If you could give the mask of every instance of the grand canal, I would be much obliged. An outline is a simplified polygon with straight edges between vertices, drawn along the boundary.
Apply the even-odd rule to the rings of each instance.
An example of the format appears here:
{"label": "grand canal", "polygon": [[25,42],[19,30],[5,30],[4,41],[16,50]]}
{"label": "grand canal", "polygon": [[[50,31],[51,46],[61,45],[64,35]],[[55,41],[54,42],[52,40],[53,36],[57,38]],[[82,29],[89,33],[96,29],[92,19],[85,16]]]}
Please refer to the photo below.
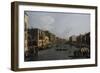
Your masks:
{"label": "grand canal", "polygon": [[[68,44],[60,43],[58,44],[57,44],[44,50],[42,50],[38,51],[38,55],[36,56],[29,57],[25,60],[28,61],[36,61],[49,60],[58,60],[71,59],[76,59],[74,58],[73,58],[75,50],[76,51],[81,49],[75,46],[70,45]],[[81,57],[78,59],[82,58],[81,59],[85,57]]]}

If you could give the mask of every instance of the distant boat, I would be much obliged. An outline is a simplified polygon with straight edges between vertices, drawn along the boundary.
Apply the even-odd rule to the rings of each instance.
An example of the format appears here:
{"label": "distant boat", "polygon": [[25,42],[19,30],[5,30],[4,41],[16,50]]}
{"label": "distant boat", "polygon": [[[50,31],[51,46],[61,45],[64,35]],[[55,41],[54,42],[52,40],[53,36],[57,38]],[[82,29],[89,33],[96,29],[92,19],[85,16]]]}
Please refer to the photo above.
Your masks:
{"label": "distant boat", "polygon": [[69,49],[58,49],[57,47],[56,51],[67,51]]}

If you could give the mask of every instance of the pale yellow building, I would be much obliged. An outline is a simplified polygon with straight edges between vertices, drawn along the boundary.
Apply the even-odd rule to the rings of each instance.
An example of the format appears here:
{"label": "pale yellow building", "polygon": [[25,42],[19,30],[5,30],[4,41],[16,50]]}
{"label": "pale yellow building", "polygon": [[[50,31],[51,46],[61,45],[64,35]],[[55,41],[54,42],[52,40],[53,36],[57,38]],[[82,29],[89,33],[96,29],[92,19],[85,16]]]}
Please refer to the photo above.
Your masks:
{"label": "pale yellow building", "polygon": [[27,14],[25,12],[24,19],[24,47],[25,51],[28,51],[28,32],[29,22],[29,18]]}

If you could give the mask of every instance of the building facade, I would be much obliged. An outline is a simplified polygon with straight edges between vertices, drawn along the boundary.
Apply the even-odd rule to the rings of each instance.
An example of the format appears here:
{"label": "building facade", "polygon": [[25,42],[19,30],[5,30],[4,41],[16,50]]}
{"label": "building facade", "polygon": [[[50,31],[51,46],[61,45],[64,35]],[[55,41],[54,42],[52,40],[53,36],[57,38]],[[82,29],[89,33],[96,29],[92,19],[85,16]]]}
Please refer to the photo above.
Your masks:
{"label": "building facade", "polygon": [[25,52],[28,51],[28,32],[29,22],[29,18],[27,14],[25,12],[24,17],[24,48]]}

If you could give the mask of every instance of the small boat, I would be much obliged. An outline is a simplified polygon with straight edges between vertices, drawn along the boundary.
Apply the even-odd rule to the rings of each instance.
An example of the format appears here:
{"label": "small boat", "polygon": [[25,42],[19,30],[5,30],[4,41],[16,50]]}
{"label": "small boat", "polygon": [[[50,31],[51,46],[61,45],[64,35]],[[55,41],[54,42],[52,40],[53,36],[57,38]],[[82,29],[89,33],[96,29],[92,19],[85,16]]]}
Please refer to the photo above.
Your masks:
{"label": "small boat", "polygon": [[56,51],[67,51],[69,49],[56,49]]}

